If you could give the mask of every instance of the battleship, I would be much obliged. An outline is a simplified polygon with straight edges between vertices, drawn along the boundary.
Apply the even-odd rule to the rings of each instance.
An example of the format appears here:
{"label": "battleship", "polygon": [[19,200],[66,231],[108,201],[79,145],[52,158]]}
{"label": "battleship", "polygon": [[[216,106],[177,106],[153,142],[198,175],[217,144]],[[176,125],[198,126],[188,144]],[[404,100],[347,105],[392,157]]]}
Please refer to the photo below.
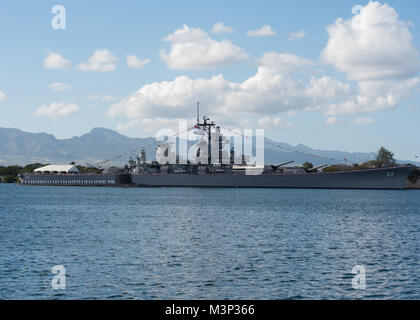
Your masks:
{"label": "battleship", "polygon": [[[407,189],[407,179],[415,169],[414,165],[399,166],[330,172],[321,171],[326,165],[308,169],[301,166],[291,166],[292,160],[283,163],[270,165],[252,163],[248,163],[248,158],[241,152],[236,153],[235,149],[231,147],[227,156],[222,144],[229,143],[220,131],[220,127],[207,117],[199,118],[199,107],[197,106],[197,123],[192,129],[200,131],[201,139],[195,146],[195,151],[192,158],[182,159],[173,149],[173,144],[167,139],[158,143],[155,160],[146,160],[146,151],[142,148],[140,154],[135,160],[131,158],[121,171],[112,173],[105,171],[99,174],[82,174],[67,166],[63,171],[56,167],[39,169],[30,174],[19,174],[20,183],[28,185],[87,186],[122,186],[145,187],[203,187],[226,188],[306,188],[329,189]],[[219,149],[214,149],[215,144]]]}
{"label": "battleship", "polygon": [[[242,153],[236,156],[234,148],[230,148],[229,163],[223,163],[222,144],[226,141],[220,131],[220,127],[204,116],[200,123],[199,114],[197,110],[197,124],[193,127],[201,130],[203,138],[197,146],[195,163],[188,161],[182,165],[171,149],[172,145],[168,142],[160,143],[160,152],[165,154],[167,160],[169,154],[173,153],[172,159],[176,159],[175,164],[165,163],[158,161],[147,161],[146,154],[143,149],[136,161],[130,159],[129,166],[125,168],[130,174],[132,183],[137,186],[144,187],[196,187],[259,188],[297,188],[342,189],[406,189],[406,181],[415,168],[414,166],[404,166],[333,172],[324,172],[320,170],[328,165],[308,169],[301,166],[289,166],[293,161],[272,165],[249,165]],[[212,140],[217,139],[213,145],[219,145],[215,162],[212,157]]]}

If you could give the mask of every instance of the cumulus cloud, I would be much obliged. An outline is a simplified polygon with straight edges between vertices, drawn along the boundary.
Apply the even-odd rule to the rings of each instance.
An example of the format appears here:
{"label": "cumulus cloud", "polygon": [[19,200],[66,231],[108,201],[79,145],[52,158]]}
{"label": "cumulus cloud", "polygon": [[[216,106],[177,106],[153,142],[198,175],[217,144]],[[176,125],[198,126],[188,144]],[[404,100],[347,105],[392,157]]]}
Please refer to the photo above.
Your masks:
{"label": "cumulus cloud", "polygon": [[387,4],[371,1],[365,7],[360,6],[354,11],[355,15],[350,20],[337,19],[334,24],[327,27],[329,38],[326,46],[321,53],[321,58],[324,62],[329,63],[339,70],[345,73],[350,80],[362,81],[369,80],[378,80],[409,77],[419,71],[418,53],[412,43],[412,36],[408,28],[410,24],[400,20],[397,12]]}
{"label": "cumulus cloud", "polygon": [[264,118],[260,118],[258,121],[258,125],[265,127],[263,128],[272,127],[284,129],[287,129],[293,127],[293,124],[287,121],[280,117],[270,118],[272,117],[266,117]]}
{"label": "cumulus cloud", "polygon": [[56,120],[56,119],[70,115],[75,113],[79,110],[79,106],[77,104],[73,103],[58,103],[53,102],[49,106],[45,105],[43,105],[36,110],[35,113],[36,116],[45,117]]}
{"label": "cumulus cloud", "polygon": [[365,117],[359,117],[354,120],[355,125],[356,124],[361,125],[369,125],[375,123],[375,120],[373,118]]}
{"label": "cumulus cloud", "polygon": [[0,91],[0,102],[5,100],[6,98],[6,94],[2,91]]}
{"label": "cumulus cloud", "polygon": [[212,27],[211,33],[216,34],[230,34],[234,32],[233,28],[226,26],[223,23],[219,22]]}
{"label": "cumulus cloud", "polygon": [[71,89],[72,87],[73,86],[64,83],[58,82],[54,82],[50,84],[49,87],[51,90],[60,92],[61,91],[66,91]]}
{"label": "cumulus cloud", "polygon": [[317,78],[312,76],[310,80],[310,86],[306,90],[306,94],[313,99],[314,102],[319,100],[326,101],[332,101],[338,98],[341,99],[348,97],[350,93],[350,84],[342,82],[335,78],[328,76],[324,76]]}
{"label": "cumulus cloud", "polygon": [[326,112],[327,115],[344,114],[353,114],[373,112],[375,111],[395,108],[401,100],[410,95],[411,91],[420,82],[420,78],[411,78],[413,79],[399,80],[364,81],[358,82],[358,90],[347,99],[339,103],[330,105],[330,106]]}
{"label": "cumulus cloud", "polygon": [[206,78],[191,79],[187,76],[180,76],[171,81],[157,82],[145,85],[128,97],[112,105],[107,112],[108,117],[124,116],[129,119],[152,118],[156,117],[167,118],[191,117],[191,111],[197,100],[205,101],[206,105],[211,106],[212,113],[232,122],[237,121],[239,116],[244,117],[255,115],[271,115],[282,112],[287,112],[323,105],[331,99],[335,99],[342,96],[348,90],[347,86],[339,81],[328,77],[314,78],[305,84],[289,75],[279,73],[275,70],[261,65],[255,74],[242,82],[230,82],[221,74]]}
{"label": "cumulus cloud", "polygon": [[339,121],[340,120],[336,117],[334,116],[330,116],[332,117],[329,117],[325,119],[325,123],[329,125],[334,125],[338,123]]}
{"label": "cumulus cloud", "polygon": [[100,50],[96,50],[90,58],[89,58],[87,62],[78,65],[77,68],[83,71],[89,71],[108,72],[112,71],[116,69],[116,64],[118,60],[112,53],[112,52],[106,49],[102,49]]}
{"label": "cumulus cloud", "polygon": [[50,52],[47,57],[44,59],[43,64],[46,69],[65,69],[70,67],[71,63],[70,61],[62,57],[60,54]]}
{"label": "cumulus cloud", "polygon": [[170,128],[174,130],[178,130],[179,125],[179,121],[186,119],[176,118],[169,119],[157,117],[155,118],[148,118],[134,119],[129,121],[125,123],[117,123],[117,131],[122,132],[126,132],[134,128],[140,128],[142,132],[146,134],[150,134],[154,135],[157,131],[163,128]]}
{"label": "cumulus cloud", "polygon": [[294,40],[302,38],[306,35],[306,31],[305,30],[301,30],[299,31],[290,33],[288,39],[290,40]]}
{"label": "cumulus cloud", "polygon": [[401,21],[395,9],[386,4],[371,1],[365,6],[355,6],[352,11],[354,15],[351,19],[347,20],[340,18],[336,20],[334,24],[327,27],[329,38],[326,46],[321,53],[321,58],[324,62],[332,64],[336,69],[345,73],[348,79],[356,81],[356,87],[347,97],[330,105],[324,113],[328,115],[347,114],[359,114],[395,108],[401,100],[407,97],[418,85],[420,78],[414,76],[420,69],[418,54],[412,43],[412,37],[409,29],[410,23]]}
{"label": "cumulus cloud", "polygon": [[288,73],[304,69],[307,67],[315,64],[311,61],[305,58],[301,58],[292,54],[282,53],[278,53],[273,51],[263,54],[263,56],[257,59],[258,65],[263,66],[282,73]]}
{"label": "cumulus cloud", "polygon": [[[387,4],[382,5],[377,2],[369,2],[366,6],[362,6],[354,11],[354,16],[346,21],[340,18],[327,29],[329,37],[327,44],[321,54],[321,60],[331,64],[344,73],[350,81],[344,82],[327,75],[319,75],[313,68],[318,63],[289,53],[267,52],[256,60],[258,67],[254,74],[240,82],[227,80],[221,73],[210,77],[194,79],[184,75],[169,81],[156,82],[144,85],[132,94],[112,105],[107,112],[108,117],[125,117],[129,122],[118,124],[121,131],[141,125],[153,127],[153,119],[161,119],[161,124],[172,119],[190,118],[197,100],[209,107],[214,118],[220,117],[224,123],[257,123],[272,127],[286,127],[292,125],[277,115],[281,113],[295,114],[299,111],[318,111],[327,116],[325,123],[331,125],[340,123],[339,115],[348,114],[359,115],[375,111],[395,108],[399,102],[408,97],[418,85],[420,81],[414,74],[418,71],[418,55],[413,46],[408,24],[400,20],[395,10]],[[202,29],[185,26],[168,35],[164,40],[170,43],[170,49],[161,51],[161,59],[172,69],[210,69],[240,61],[249,57],[242,49],[225,40],[215,41]],[[253,36],[274,34],[272,28],[267,26],[257,30],[250,31],[248,35]],[[364,125],[375,123],[373,118],[359,116],[352,121],[356,124]],[[305,36],[304,31],[290,34],[290,40]]]}
{"label": "cumulus cloud", "polygon": [[251,30],[247,32],[247,35],[250,37],[269,36],[271,36],[275,35],[275,32],[272,27],[268,25],[265,25],[260,28],[256,30]]}
{"label": "cumulus cloud", "polygon": [[247,59],[248,55],[244,50],[225,39],[219,41],[213,40],[204,30],[197,28],[191,28],[184,24],[183,29],[179,29],[168,35],[164,40],[171,43],[169,52],[164,49],[160,51],[160,57],[170,69],[180,70],[185,69],[211,69],[232,64]]}
{"label": "cumulus cloud", "polygon": [[197,98],[204,99],[215,99],[218,92],[228,90],[229,84],[220,74],[209,79],[198,79],[194,80],[186,76],[181,76],[171,81],[156,82],[145,85],[128,97],[113,105],[109,109],[107,115],[113,117],[121,114],[130,119],[158,117],[175,118],[181,115],[186,115],[191,108],[191,105],[195,105]]}
{"label": "cumulus cloud", "polygon": [[140,60],[137,56],[128,54],[126,56],[126,63],[128,67],[133,68],[139,68],[143,67],[151,62],[151,59],[144,59]]}

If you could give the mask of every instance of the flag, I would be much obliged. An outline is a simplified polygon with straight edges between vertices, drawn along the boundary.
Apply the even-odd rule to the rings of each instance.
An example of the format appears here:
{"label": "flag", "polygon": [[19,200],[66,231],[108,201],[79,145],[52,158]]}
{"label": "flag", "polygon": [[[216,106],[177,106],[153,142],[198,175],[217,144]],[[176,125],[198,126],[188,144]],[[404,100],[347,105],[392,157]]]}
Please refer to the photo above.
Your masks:
{"label": "flag", "polygon": [[202,135],[203,131],[202,130],[199,126],[195,125],[197,126],[194,126],[193,131],[194,134],[198,135]]}

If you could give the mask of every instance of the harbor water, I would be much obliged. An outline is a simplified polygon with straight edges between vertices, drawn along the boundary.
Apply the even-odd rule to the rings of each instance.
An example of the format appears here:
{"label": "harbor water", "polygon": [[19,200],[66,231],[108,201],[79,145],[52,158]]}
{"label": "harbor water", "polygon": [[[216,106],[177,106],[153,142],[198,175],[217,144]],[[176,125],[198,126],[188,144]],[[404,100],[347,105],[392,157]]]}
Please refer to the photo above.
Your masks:
{"label": "harbor water", "polygon": [[[420,237],[420,190],[393,191],[389,190],[338,190],[155,188],[66,187],[28,186],[0,183],[0,299],[420,299],[419,257]],[[57,265],[65,267],[65,288],[54,289],[52,268]],[[355,265],[365,270],[365,288],[354,287]]]}

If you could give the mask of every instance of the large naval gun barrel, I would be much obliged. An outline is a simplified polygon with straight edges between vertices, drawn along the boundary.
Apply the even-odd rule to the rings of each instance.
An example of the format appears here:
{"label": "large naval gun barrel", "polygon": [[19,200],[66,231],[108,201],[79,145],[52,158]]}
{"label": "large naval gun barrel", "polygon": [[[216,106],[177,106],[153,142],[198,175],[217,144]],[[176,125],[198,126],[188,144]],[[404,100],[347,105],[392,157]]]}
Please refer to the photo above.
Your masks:
{"label": "large naval gun barrel", "polygon": [[326,163],[325,165],[323,165],[307,169],[305,170],[308,172],[313,172],[317,170],[328,166]]}
{"label": "large naval gun barrel", "polygon": [[292,160],[290,161],[289,161],[276,165],[271,165],[272,169],[275,170],[282,166],[295,162]]}

